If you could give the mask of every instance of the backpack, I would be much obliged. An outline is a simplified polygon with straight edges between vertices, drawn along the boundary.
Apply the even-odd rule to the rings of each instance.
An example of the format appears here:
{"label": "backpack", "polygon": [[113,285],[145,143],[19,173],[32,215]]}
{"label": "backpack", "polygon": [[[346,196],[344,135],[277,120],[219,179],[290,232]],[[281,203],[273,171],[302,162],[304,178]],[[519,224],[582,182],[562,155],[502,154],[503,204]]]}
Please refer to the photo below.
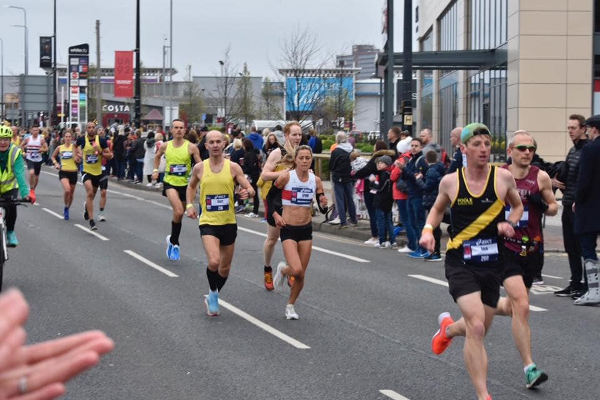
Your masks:
{"label": "backpack", "polygon": [[258,155],[256,151],[253,149],[246,152],[244,156],[244,162],[243,169],[244,173],[250,176],[255,176],[260,174],[260,160]]}

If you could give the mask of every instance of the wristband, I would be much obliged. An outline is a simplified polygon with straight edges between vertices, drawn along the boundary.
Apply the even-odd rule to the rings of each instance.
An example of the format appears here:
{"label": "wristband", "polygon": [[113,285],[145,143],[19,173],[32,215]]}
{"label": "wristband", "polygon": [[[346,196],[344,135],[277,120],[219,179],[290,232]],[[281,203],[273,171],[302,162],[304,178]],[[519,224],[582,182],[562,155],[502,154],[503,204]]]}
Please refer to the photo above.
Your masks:
{"label": "wristband", "polygon": [[514,229],[518,228],[519,224],[507,219],[506,222]]}
{"label": "wristband", "polygon": [[431,231],[432,233],[433,229],[433,228],[431,224],[428,224],[424,225],[423,231],[428,230],[426,231]]}
{"label": "wristband", "polygon": [[193,204],[188,203],[185,208],[186,208],[186,210],[193,207]]}
{"label": "wristband", "polygon": [[153,172],[154,173],[155,172],[159,172],[159,170],[158,169],[154,169]]}

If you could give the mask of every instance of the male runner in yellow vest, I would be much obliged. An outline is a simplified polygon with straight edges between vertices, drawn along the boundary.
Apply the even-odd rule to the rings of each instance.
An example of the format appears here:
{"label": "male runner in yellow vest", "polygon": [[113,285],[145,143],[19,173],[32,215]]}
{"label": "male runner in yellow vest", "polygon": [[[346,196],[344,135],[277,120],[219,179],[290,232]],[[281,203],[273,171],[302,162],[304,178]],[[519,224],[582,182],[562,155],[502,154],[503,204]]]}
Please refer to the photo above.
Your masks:
{"label": "male runner in yellow vest", "polygon": [[218,296],[228,277],[234,251],[234,245],[237,234],[237,228],[234,203],[234,191],[236,183],[240,185],[239,198],[243,200],[254,196],[254,190],[246,178],[240,166],[236,163],[231,162],[222,155],[226,143],[221,132],[217,131],[210,131],[206,136],[206,148],[209,153],[209,158],[200,163],[195,165],[187,190],[187,196],[186,213],[189,218],[196,219],[198,214],[192,203],[196,195],[198,184],[200,184],[200,203],[202,208],[199,223],[200,232],[204,249],[208,259],[207,276],[210,289],[209,294],[205,301],[208,315],[213,316],[219,315]]}
{"label": "male runner in yellow vest", "polygon": [[171,225],[171,234],[166,237],[167,247],[166,254],[168,259],[175,261],[180,259],[180,247],[179,238],[181,230],[186,198],[186,191],[188,184],[188,178],[192,170],[191,163],[192,157],[197,165],[201,160],[197,146],[184,139],[185,130],[184,121],[177,119],[172,121],[171,128],[172,140],[164,142],[156,153],[154,163],[154,168],[152,176],[153,181],[158,181],[158,168],[160,164],[161,156],[165,155],[166,163],[165,176],[163,180],[163,187],[162,194],[169,199],[173,210],[173,219]]}

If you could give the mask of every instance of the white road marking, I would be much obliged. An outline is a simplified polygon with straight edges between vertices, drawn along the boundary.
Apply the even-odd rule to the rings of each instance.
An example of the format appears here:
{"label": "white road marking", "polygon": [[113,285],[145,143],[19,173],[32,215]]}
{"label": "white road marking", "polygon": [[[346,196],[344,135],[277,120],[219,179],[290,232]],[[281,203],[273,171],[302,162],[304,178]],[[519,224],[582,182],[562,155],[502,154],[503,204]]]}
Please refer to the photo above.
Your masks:
{"label": "white road marking", "polygon": [[225,308],[244,319],[278,338],[299,349],[310,349],[310,347],[302,343],[265,323],[250,315],[236,307],[225,301],[219,298],[219,305]]}
{"label": "white road marking", "polygon": [[99,234],[93,231],[92,231],[85,227],[79,224],[75,224],[73,225],[95,236],[104,241],[109,241],[110,239]]}
{"label": "white road marking", "polygon": [[124,252],[144,263],[149,266],[161,272],[170,277],[179,277],[176,274],[160,266],[140,255],[130,250],[124,250]]}
{"label": "white road marking", "polygon": [[144,200],[147,202],[153,204],[157,206],[171,210],[172,210],[172,207],[169,205],[162,204],[158,202],[150,200]]}
{"label": "white road marking", "polygon": [[549,275],[543,274],[541,275],[544,277],[556,279],[564,279],[564,278],[556,276]]}
{"label": "white road marking", "polygon": [[380,393],[392,399],[397,400],[409,400],[409,399],[403,396],[392,390],[380,390]]}
{"label": "white road marking", "polygon": [[[325,253],[352,260],[358,262],[364,263],[368,263],[371,261],[364,259],[360,258],[341,253],[326,249],[316,246],[312,246],[312,249]],[[250,229],[238,226],[238,230],[254,234],[260,236],[267,237],[267,234],[261,232],[257,232]]]}
{"label": "white road marking", "polygon": [[53,211],[46,208],[42,208],[43,210],[56,217],[59,219],[63,220],[64,218],[64,217]]}
{"label": "white road marking", "polygon": [[[448,287],[448,283],[444,281],[433,278],[421,275],[407,275],[410,277],[422,280],[442,286]],[[543,308],[531,305],[530,304],[529,309],[532,311],[540,312],[541,311],[547,311],[549,310]]]}
{"label": "white road marking", "polygon": [[130,194],[124,193],[109,189],[107,189],[108,194],[109,193],[112,193],[135,199],[135,200],[142,201],[140,200],[145,200],[144,198],[136,196]]}

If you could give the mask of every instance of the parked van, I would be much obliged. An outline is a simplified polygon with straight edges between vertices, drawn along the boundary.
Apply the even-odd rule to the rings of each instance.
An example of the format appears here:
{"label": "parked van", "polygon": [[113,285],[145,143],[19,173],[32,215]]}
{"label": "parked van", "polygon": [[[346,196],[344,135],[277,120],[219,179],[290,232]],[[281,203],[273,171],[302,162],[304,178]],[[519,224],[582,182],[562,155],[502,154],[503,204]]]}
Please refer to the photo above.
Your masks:
{"label": "parked van", "polygon": [[[279,125],[283,128],[285,124],[292,121],[276,120],[253,120],[250,125],[252,127],[256,127],[260,133],[266,128],[268,128],[272,131],[275,131],[275,126]],[[309,130],[314,128],[312,121],[307,120],[300,122],[300,124],[303,132],[307,132]]]}

